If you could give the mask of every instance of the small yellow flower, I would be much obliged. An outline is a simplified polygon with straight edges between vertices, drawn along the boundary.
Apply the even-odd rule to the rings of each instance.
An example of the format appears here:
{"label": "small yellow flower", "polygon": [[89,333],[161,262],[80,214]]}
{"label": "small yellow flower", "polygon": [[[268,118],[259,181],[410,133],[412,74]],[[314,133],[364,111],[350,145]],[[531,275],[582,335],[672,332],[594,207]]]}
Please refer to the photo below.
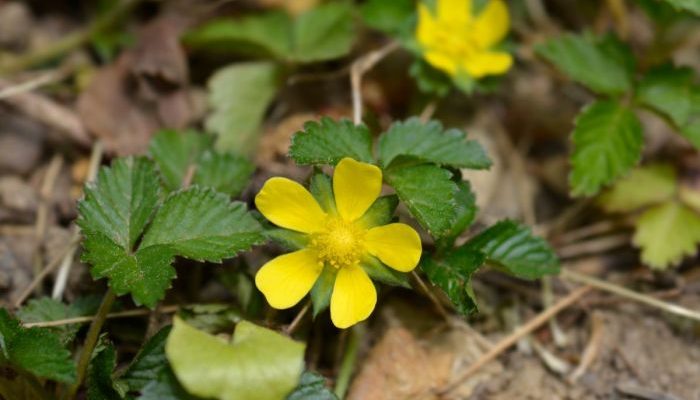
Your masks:
{"label": "small yellow flower", "polygon": [[275,177],[268,180],[255,198],[256,207],[268,220],[280,227],[308,235],[308,244],[306,248],[277,257],[265,264],[256,275],[256,285],[273,308],[282,309],[293,307],[311,290],[324,267],[333,268],[337,271],[330,302],[331,319],[338,328],[346,328],[368,318],[375,306],[377,298],[376,289],[362,266],[369,257],[375,257],[397,271],[408,272],[414,269],[419,261],[421,253],[421,241],[416,231],[406,224],[396,223],[375,227],[364,215],[380,194],[382,183],[382,172],[377,166],[345,158],[336,165],[332,183],[335,200],[335,210],[324,211],[308,190],[298,183],[285,178]]}
{"label": "small yellow flower", "polygon": [[507,34],[509,27],[509,13],[503,0],[490,0],[477,16],[472,15],[472,0],[437,0],[435,16],[423,2],[418,5],[419,20],[415,36],[423,49],[424,57],[430,64],[454,77],[464,73],[476,79],[489,75],[503,74],[511,67],[513,60],[509,53],[493,50],[492,47],[500,42]]}

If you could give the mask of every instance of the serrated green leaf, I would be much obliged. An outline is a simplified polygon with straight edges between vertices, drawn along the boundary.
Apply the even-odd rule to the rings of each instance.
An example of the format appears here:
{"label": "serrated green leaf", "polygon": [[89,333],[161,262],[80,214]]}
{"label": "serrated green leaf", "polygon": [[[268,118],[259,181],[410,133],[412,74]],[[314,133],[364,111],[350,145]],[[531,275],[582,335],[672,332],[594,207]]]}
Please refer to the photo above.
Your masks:
{"label": "serrated green leaf", "polygon": [[389,224],[394,218],[394,213],[398,204],[398,197],[395,195],[388,195],[380,197],[376,200],[359,220],[357,223],[367,228],[369,228]]}
{"label": "serrated green leaf", "polygon": [[559,261],[549,244],[542,238],[533,235],[528,227],[509,220],[504,220],[495,224],[468,241],[465,246],[474,250],[484,253],[489,261],[498,265],[506,272],[520,278],[527,279],[535,279],[550,274],[555,274],[559,272]]}
{"label": "serrated green leaf", "polygon": [[86,379],[87,395],[87,400],[122,400],[124,397],[115,389],[112,374],[116,366],[116,351],[114,347],[111,343],[106,343],[94,351],[89,366]]}
{"label": "serrated green leaf", "polygon": [[128,368],[120,378],[120,380],[126,383],[130,391],[141,391],[149,382],[157,380],[162,370],[167,368],[167,360],[165,354],[165,346],[166,340],[171,330],[171,326],[166,326],[148,340],[143,346]]}
{"label": "serrated green leaf", "polygon": [[410,282],[409,284],[408,274],[400,272],[383,264],[380,260],[372,256],[365,256],[360,264],[363,269],[372,279],[391,286],[400,286],[406,288],[410,288]]}
{"label": "serrated green leaf", "polygon": [[455,196],[456,206],[456,217],[447,233],[440,240],[439,245],[444,248],[452,246],[455,240],[473,223],[478,209],[475,196],[471,189],[471,184],[467,181],[457,181],[458,191]]}
{"label": "serrated green leaf", "polygon": [[359,161],[371,163],[373,159],[371,150],[372,140],[369,130],[364,124],[356,125],[349,120],[343,119],[336,121],[328,117],[323,117],[319,122],[311,121],[304,124],[304,130],[296,133],[293,137],[289,152],[290,157],[294,159],[297,164],[305,165],[314,164],[325,164],[336,165],[342,158],[349,157]]}
{"label": "serrated green leaf", "polygon": [[305,371],[301,377],[299,385],[285,400],[338,400],[337,396],[326,386],[326,381],[324,377],[314,372],[309,371]]}
{"label": "serrated green leaf", "polygon": [[471,276],[475,272],[482,266],[486,258],[483,253],[470,247],[462,246],[448,253],[442,258],[438,259],[427,256],[421,260],[420,267],[426,274],[431,283],[441,288],[452,302],[459,313],[466,315],[471,314],[477,310],[477,305],[471,285]]}
{"label": "serrated green leaf", "polygon": [[588,196],[596,194],[603,186],[611,183],[617,178],[629,171],[640,159],[643,145],[643,137],[641,124],[632,110],[614,101],[598,101],[586,107],[576,119],[572,140],[574,148],[571,158],[572,169],[569,179],[572,196]]}
{"label": "serrated green leaf", "polygon": [[160,372],[157,379],[149,382],[144,388],[141,394],[137,399],[140,400],[196,400],[201,398],[192,395],[187,392],[177,380],[171,368],[166,364]]}
{"label": "serrated green leaf", "polygon": [[612,189],[600,196],[600,202],[607,211],[612,212],[624,212],[633,211],[642,207],[663,202],[672,198],[677,188],[677,179],[675,170],[672,166],[665,164],[655,164],[634,169],[629,175],[617,182]]}
{"label": "serrated green leaf", "polygon": [[664,269],[671,265],[678,264],[684,256],[696,254],[697,247],[700,242],[700,216],[691,209],[675,201],[670,202],[650,208],[642,214],[636,223],[636,228],[633,240],[634,244],[642,249],[641,258],[644,263],[656,269]]}
{"label": "serrated green leaf", "polygon": [[294,23],[292,36],[293,44],[293,60],[300,62],[310,62],[328,60],[344,56],[350,51],[354,38],[354,31],[352,9],[348,2],[330,2],[313,8],[299,16]]}
{"label": "serrated green leaf", "polygon": [[88,238],[93,235],[100,234],[106,239],[125,252],[132,250],[136,241],[140,236],[158,202],[160,183],[153,163],[145,158],[140,157],[136,158],[129,157],[115,160],[110,168],[104,167],[100,170],[96,183],[88,183],[85,188],[85,199],[78,204],[79,216],[77,222]]}
{"label": "serrated green leaf", "polygon": [[148,152],[155,162],[161,175],[165,188],[169,191],[173,191],[181,188],[187,172],[191,165],[196,164],[201,155],[207,148],[211,147],[211,137],[192,131],[188,131],[181,133],[174,130],[162,130],[151,140]]}
{"label": "serrated green leaf", "polygon": [[410,28],[415,17],[415,11],[416,9],[414,0],[395,0],[391,1],[379,0],[370,0],[363,3],[360,8],[361,14],[366,25],[372,28],[391,34],[399,34],[405,32]]}
{"label": "serrated green leaf", "polygon": [[384,178],[394,189],[399,197],[419,223],[435,237],[439,237],[445,234],[450,228],[456,216],[455,203],[455,196],[458,190],[457,185],[452,181],[450,172],[431,164],[423,164],[411,166],[398,166],[384,171]]}
{"label": "serrated green leaf", "polygon": [[139,252],[162,247],[171,249],[175,254],[188,258],[201,261],[219,262],[223,259],[235,256],[238,252],[243,251],[262,241],[261,227],[246,209],[245,204],[238,202],[231,203],[227,196],[209,189],[200,188],[195,186],[172,194],[165,201],[156,214],[140,245]]}
{"label": "serrated green leaf", "polygon": [[667,65],[662,67],[655,69],[646,74],[638,86],[636,95],[638,101],[656,111],[670,118],[673,123],[678,127],[684,126],[688,121],[693,111],[693,96],[692,86],[694,74],[692,69],[688,68],[677,68]]}
{"label": "serrated green leaf", "polygon": [[50,331],[42,328],[22,328],[17,320],[12,317],[4,308],[0,308],[0,364],[8,363],[12,366],[28,372],[36,376],[66,383],[73,383],[76,378],[76,369],[69,351],[65,349],[58,336]]}
{"label": "serrated green leaf", "polygon": [[679,11],[683,10],[692,12],[696,15],[700,15],[700,1],[696,0],[663,0],[672,6]]}
{"label": "serrated green leaf", "polygon": [[246,159],[232,154],[222,154],[209,151],[204,153],[198,163],[198,166],[193,179],[193,183],[201,186],[214,188],[218,192],[224,193],[232,197],[237,197],[248,184],[251,176],[255,169],[254,165]]}
{"label": "serrated green leaf", "polygon": [[303,369],[304,345],[271,330],[257,326],[246,321],[241,321],[237,326],[231,343],[224,342],[216,337],[197,330],[176,317],[166,345],[166,354],[176,376],[187,391],[195,395],[223,400],[253,399],[264,400],[278,400],[283,398],[295,388]]}
{"label": "serrated green leaf", "polygon": [[536,52],[553,64],[574,80],[587,86],[592,90],[601,94],[619,95],[631,90],[634,71],[634,58],[629,47],[611,35],[597,37],[589,33],[581,34],[573,34],[569,33],[549,40],[536,46]]}
{"label": "serrated green leaf", "polygon": [[213,132],[218,136],[216,146],[218,150],[227,153],[234,153],[249,156],[257,146],[259,126],[268,106],[277,91],[278,85],[277,79],[278,71],[278,66],[270,62],[247,62],[245,63],[236,63],[218,70],[208,81],[208,101],[213,110],[207,118],[205,124],[207,131]]}
{"label": "serrated green leaf", "polygon": [[[76,307],[72,305],[70,306],[49,297],[41,297],[43,298],[29,300],[26,305],[17,311],[17,317],[24,323],[46,322],[59,320],[86,315],[90,313],[84,313],[80,306]],[[82,324],[68,324],[55,327],[50,327],[46,329],[57,334],[63,344],[67,344],[72,341]]]}
{"label": "serrated green leaf", "polygon": [[310,294],[313,310],[313,316],[315,317],[320,313],[329,307],[332,293],[337,273],[337,269],[333,267],[326,265],[317,279],[312,288]]}
{"label": "serrated green leaf", "polygon": [[462,131],[455,129],[444,130],[441,123],[435,120],[424,123],[416,116],[405,121],[392,124],[388,131],[379,137],[379,157],[384,166],[390,166],[391,162],[399,156],[412,156],[423,161],[460,168],[485,169],[492,164],[482,147],[475,141],[465,141],[465,135]]}

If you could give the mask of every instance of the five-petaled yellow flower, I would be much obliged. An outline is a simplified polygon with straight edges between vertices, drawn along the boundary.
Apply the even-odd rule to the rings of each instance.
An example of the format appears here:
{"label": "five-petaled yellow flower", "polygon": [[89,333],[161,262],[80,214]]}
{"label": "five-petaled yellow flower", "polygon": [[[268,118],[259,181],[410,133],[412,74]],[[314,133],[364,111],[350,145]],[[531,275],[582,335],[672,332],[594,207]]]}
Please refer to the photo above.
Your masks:
{"label": "five-petaled yellow flower", "polygon": [[510,68],[513,62],[512,56],[508,53],[492,49],[507,35],[509,27],[509,16],[507,8],[503,0],[490,0],[477,15],[473,15],[473,0],[436,0],[436,15],[423,3],[419,3],[419,19],[416,33],[416,37],[423,50],[424,57],[430,64],[454,77],[465,74],[476,79],[489,75],[502,74]]}
{"label": "five-petaled yellow flower", "polygon": [[337,270],[330,303],[331,320],[338,328],[346,328],[368,318],[375,306],[377,298],[376,289],[362,266],[371,257],[375,257],[396,271],[409,272],[415,268],[421,256],[421,241],[416,231],[406,224],[396,223],[375,227],[370,218],[362,218],[379,196],[382,184],[382,173],[379,167],[344,157],[336,166],[332,183],[335,200],[335,208],[325,212],[307,189],[298,183],[285,178],[275,177],[268,180],[255,198],[256,207],[268,220],[280,227],[308,235],[308,245],[303,249],[274,258],[263,266],[255,277],[256,285],[265,296],[271,306],[278,309],[290,308],[299,302],[312,288],[325,266]]}

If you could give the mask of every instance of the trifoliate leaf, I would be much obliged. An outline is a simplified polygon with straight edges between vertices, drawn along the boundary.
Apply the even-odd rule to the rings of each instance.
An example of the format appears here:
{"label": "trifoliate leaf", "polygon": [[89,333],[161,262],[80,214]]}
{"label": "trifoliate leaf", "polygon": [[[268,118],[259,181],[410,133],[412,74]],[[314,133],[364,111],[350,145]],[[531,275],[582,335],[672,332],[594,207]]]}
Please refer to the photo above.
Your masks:
{"label": "trifoliate leaf", "polygon": [[277,89],[278,66],[270,62],[248,62],[244,63],[236,63],[218,70],[208,81],[208,101],[213,110],[205,122],[206,129],[218,136],[216,146],[219,151],[235,153],[247,156],[251,154],[257,145],[259,127],[265,112]]}
{"label": "trifoliate leaf", "polygon": [[128,368],[120,378],[128,387],[130,391],[141,391],[149,382],[157,380],[162,370],[168,367],[165,352],[165,346],[166,340],[171,330],[171,326],[167,326],[151,337],[144,345]]}
{"label": "trifoliate leaf", "polygon": [[440,245],[444,247],[450,247],[454,242],[473,222],[478,208],[476,204],[476,199],[474,194],[468,181],[457,182],[458,190],[455,196],[456,205],[455,209],[456,213],[456,217],[449,230],[440,241]]}
{"label": "trifoliate leaf", "polygon": [[310,62],[327,60],[342,57],[350,51],[354,38],[354,32],[352,8],[348,2],[330,2],[314,8],[300,15],[294,23],[292,35],[293,51],[292,60],[300,62]]}
{"label": "trifoliate leaf", "polygon": [[151,141],[148,152],[155,162],[161,175],[164,185],[168,191],[173,191],[181,188],[189,167],[197,163],[202,153],[211,146],[211,137],[192,131],[186,131],[182,133],[172,130],[165,130],[158,133]]}
{"label": "trifoliate leaf", "polygon": [[435,237],[439,237],[448,232],[456,216],[455,203],[455,196],[458,190],[456,183],[452,181],[450,172],[431,164],[423,164],[410,166],[396,166],[384,171],[385,181],[394,188],[397,194],[420,224]]}
{"label": "trifoliate leaf", "polygon": [[140,245],[139,252],[142,252],[163,247],[171,249],[175,254],[188,258],[201,261],[219,262],[223,259],[235,256],[238,252],[249,249],[253,245],[262,241],[261,227],[246,209],[245,204],[238,202],[231,203],[227,196],[209,189],[203,189],[195,186],[172,194],[165,201],[156,214]]}
{"label": "trifoliate leaf", "polygon": [[237,197],[247,185],[251,176],[255,169],[255,166],[245,158],[231,154],[222,154],[208,151],[204,153],[199,161],[197,169],[194,176],[193,183],[201,186],[214,188],[217,191],[233,197]]}
{"label": "trifoliate leaf", "polygon": [[670,118],[673,123],[678,127],[684,126],[688,121],[693,111],[693,70],[689,68],[675,68],[669,64],[651,71],[645,76],[638,86],[636,95],[638,101],[656,111]]}
{"label": "trifoliate leaf", "polygon": [[402,122],[395,122],[379,139],[379,157],[384,166],[390,166],[391,162],[399,156],[412,156],[423,161],[460,168],[485,169],[492,164],[482,147],[475,141],[465,140],[465,135],[462,131],[455,129],[444,130],[441,123],[435,120],[425,123],[415,117]]}
{"label": "trifoliate leaf", "polygon": [[633,239],[634,244],[642,249],[641,258],[644,263],[656,269],[664,269],[671,265],[678,264],[684,256],[695,254],[700,240],[700,215],[684,205],[674,201],[666,203],[649,209],[642,214],[636,224],[636,230]]}
{"label": "trifoliate leaf", "polygon": [[[160,183],[153,163],[145,158],[129,158],[116,159],[110,168],[101,168],[96,183],[88,183],[85,188],[85,199],[78,204],[79,216],[77,222],[88,239],[94,236],[99,235],[112,242],[113,246],[122,249],[124,254],[130,252],[149,220],[158,202]],[[103,255],[95,254],[98,258]],[[87,251],[92,252],[88,246]]]}
{"label": "trifoliate leaf", "polygon": [[679,11],[683,10],[691,12],[696,15],[700,15],[700,1],[696,0],[663,0],[672,6]]}
{"label": "trifoliate leaf", "polygon": [[401,34],[409,30],[415,17],[415,11],[416,9],[414,0],[395,0],[391,1],[379,0],[370,0],[363,3],[360,8],[363,19],[366,25],[372,28],[391,34]]}
{"label": "trifoliate leaf", "polygon": [[257,326],[246,321],[241,321],[237,326],[231,343],[227,343],[216,337],[191,327],[176,317],[166,345],[166,355],[177,378],[189,393],[203,397],[224,400],[256,399],[261,400],[281,400],[296,387],[303,369],[304,345],[271,330]]}
{"label": "trifoliate leaf", "polygon": [[485,255],[481,252],[472,248],[462,246],[448,253],[442,258],[439,259],[427,256],[421,260],[420,267],[426,274],[431,283],[441,288],[452,302],[459,313],[466,315],[471,314],[477,310],[477,305],[471,285],[471,277],[485,261]]}
{"label": "trifoliate leaf", "polygon": [[634,58],[629,47],[611,35],[597,37],[589,33],[584,34],[566,34],[536,46],[536,52],[573,79],[587,86],[592,90],[601,94],[618,95],[631,90],[634,71]]}
{"label": "trifoliate leaf", "polygon": [[634,169],[629,175],[619,181],[607,192],[600,197],[600,202],[607,211],[614,212],[624,212],[633,211],[642,207],[663,202],[670,199],[676,191],[677,185],[676,172],[672,166],[665,164],[656,164]]}
{"label": "trifoliate leaf", "polygon": [[337,268],[327,265],[326,265],[317,279],[312,288],[310,294],[313,310],[313,316],[316,317],[321,312],[329,307],[332,293],[337,273]]}
{"label": "trifoliate leaf", "polygon": [[101,343],[96,349],[90,362],[86,378],[87,396],[87,400],[121,400],[124,398],[115,388],[112,376],[114,370],[116,366],[116,351],[114,347],[111,343]]}
{"label": "trifoliate leaf", "polygon": [[58,336],[50,331],[42,328],[24,328],[4,309],[0,307],[0,365],[9,363],[9,365],[28,372],[36,376],[66,383],[73,383],[76,378],[76,369],[69,351],[65,349]]}
{"label": "trifoliate leaf", "polygon": [[508,273],[523,279],[535,279],[550,274],[555,274],[559,272],[559,261],[549,244],[542,238],[533,235],[528,227],[509,220],[504,220],[495,224],[468,241],[465,246],[474,250],[484,253],[488,261],[494,263]]}
{"label": "trifoliate leaf", "polygon": [[297,164],[307,165],[312,164],[327,164],[336,165],[343,157],[349,157],[359,161],[371,163],[373,159],[371,150],[372,140],[369,130],[364,124],[356,125],[349,120],[343,119],[336,121],[325,116],[318,122],[312,121],[305,123],[303,131],[298,132],[293,136],[289,154]]}
{"label": "trifoliate leaf", "polygon": [[596,194],[602,186],[609,184],[632,168],[640,160],[643,143],[642,126],[632,110],[614,101],[597,101],[585,108],[576,120],[572,139],[574,148],[571,158],[572,169],[569,179],[572,195],[577,196],[588,196]]}
{"label": "trifoliate leaf", "polygon": [[299,384],[295,390],[288,396],[286,400],[338,400],[337,396],[326,386],[326,381],[324,377],[314,372],[306,371],[302,375]]}

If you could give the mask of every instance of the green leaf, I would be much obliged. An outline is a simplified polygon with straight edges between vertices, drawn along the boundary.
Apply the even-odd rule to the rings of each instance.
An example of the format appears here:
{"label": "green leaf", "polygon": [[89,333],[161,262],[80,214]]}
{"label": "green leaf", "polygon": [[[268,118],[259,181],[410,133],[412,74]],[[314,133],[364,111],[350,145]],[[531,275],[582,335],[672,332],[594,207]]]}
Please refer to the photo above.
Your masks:
{"label": "green leaf", "polygon": [[[82,316],[75,309],[57,300],[47,297],[43,297],[38,299],[32,299],[16,313],[17,317],[24,323],[47,322],[61,320],[73,317]],[[71,342],[80,328],[81,324],[68,324],[59,326],[46,328],[48,330],[58,335],[63,344],[67,344]]]}
{"label": "green leaf", "polygon": [[198,166],[193,179],[193,183],[202,186],[214,188],[218,192],[224,193],[232,197],[237,197],[248,184],[251,176],[255,169],[254,165],[246,159],[232,154],[222,154],[209,151],[204,153],[199,161]]}
{"label": "green leaf", "polygon": [[241,321],[237,326],[231,343],[227,343],[216,337],[195,329],[176,317],[166,345],[166,354],[176,376],[188,392],[198,396],[216,398],[222,400],[252,399],[263,400],[280,400],[295,388],[303,369],[304,345],[271,330],[257,326],[246,321]]}
{"label": "green leaf", "polygon": [[137,399],[140,400],[196,400],[201,398],[192,395],[187,392],[178,381],[171,368],[166,364],[160,372],[156,380],[150,381],[144,388],[141,394]]}
{"label": "green leaf", "polygon": [[457,181],[458,191],[455,196],[456,206],[456,217],[449,230],[440,241],[439,245],[443,247],[448,247],[452,246],[455,240],[473,223],[478,209],[475,196],[468,181]]}
{"label": "green leaf", "polygon": [[600,198],[600,202],[607,211],[612,212],[629,212],[645,206],[656,204],[669,200],[674,196],[678,184],[675,170],[671,165],[665,164],[655,164],[634,169],[630,174],[616,183],[612,189],[605,193]]}
{"label": "green leaf", "polygon": [[372,28],[391,34],[399,34],[407,31],[410,27],[415,17],[415,2],[412,0],[394,0],[390,1],[382,0],[370,0],[363,3],[360,7],[361,13],[365,24]]}
{"label": "green leaf", "polygon": [[559,272],[559,261],[549,244],[543,239],[533,235],[528,227],[509,220],[504,220],[495,224],[468,241],[465,246],[485,254],[488,261],[496,264],[506,272],[520,278],[527,279],[535,279],[550,274],[555,274]]}
{"label": "green leaf", "polygon": [[411,166],[396,166],[384,171],[384,178],[395,190],[397,194],[420,224],[435,237],[439,237],[448,232],[456,216],[455,203],[455,196],[458,190],[457,185],[452,181],[450,172],[431,164],[424,164]]}
{"label": "green leaf", "polygon": [[583,34],[566,34],[538,45],[535,49],[538,55],[542,56],[574,80],[587,86],[592,90],[601,94],[617,95],[625,93],[631,89],[634,72],[634,58],[629,47],[611,35],[597,37],[589,33]]}
{"label": "green leaf", "polygon": [[73,383],[76,378],[76,370],[69,351],[65,349],[58,336],[50,331],[42,328],[22,328],[17,320],[12,317],[4,308],[0,308],[0,364],[8,363],[13,366],[39,377],[66,383]]}
{"label": "green leaf", "polygon": [[273,241],[283,247],[284,249],[292,251],[301,249],[307,246],[309,241],[309,235],[302,233],[285,229],[277,228],[271,228],[269,229],[265,229],[263,233],[266,238]]}
{"label": "green leaf", "polygon": [[205,124],[207,131],[215,133],[218,137],[216,144],[218,151],[250,155],[257,145],[259,126],[264,116],[265,111],[272,100],[278,88],[278,66],[270,62],[247,62],[233,64],[217,71],[208,81],[208,100],[213,112],[207,117]]}
{"label": "green leaf", "polygon": [[361,218],[358,223],[368,228],[389,224],[394,218],[394,213],[398,204],[398,197],[395,195],[386,195],[378,198],[370,207]]}
{"label": "green leaf", "polygon": [[196,164],[204,150],[211,146],[211,138],[192,130],[181,133],[174,130],[162,130],[151,140],[148,152],[155,162],[161,175],[164,185],[168,191],[173,191],[182,187],[183,181],[190,166]]}
{"label": "green leaf", "polygon": [[642,249],[641,258],[644,263],[656,269],[664,269],[671,265],[678,264],[686,256],[695,254],[700,240],[700,216],[691,209],[675,201],[671,201],[647,210],[641,215],[636,224],[636,229],[633,239],[634,244]]}
{"label": "green leaf", "polygon": [[179,192],[175,192],[167,198],[154,217],[150,227],[143,238],[139,252],[162,247],[171,249],[174,253],[184,257],[200,261],[219,262],[223,259],[235,256],[238,252],[243,251],[262,241],[261,227],[246,209],[245,204],[238,202],[231,203],[227,196],[209,189],[203,189],[195,186]]}
{"label": "green leaf", "polygon": [[406,288],[410,288],[410,282],[409,284],[408,274],[400,272],[383,264],[380,260],[372,256],[366,256],[360,264],[364,271],[374,280],[393,286],[400,286]]}
{"label": "green leaf", "polygon": [[485,261],[485,255],[481,252],[470,247],[462,246],[446,254],[444,258],[438,259],[430,257],[425,257],[421,260],[420,267],[426,274],[431,283],[441,288],[452,302],[459,313],[466,315],[471,314],[477,310],[477,304],[473,292],[471,284],[471,277]]}
{"label": "green leaf", "polygon": [[629,171],[640,160],[643,143],[643,137],[641,124],[632,110],[614,101],[597,101],[585,108],[575,121],[575,128],[573,134],[573,143],[574,149],[571,157],[572,171],[569,177],[572,195],[577,196],[588,196],[596,194],[602,186],[612,183],[617,178]]}
{"label": "green leaf", "polygon": [[167,368],[167,360],[165,354],[165,346],[166,340],[171,330],[171,326],[166,326],[148,340],[143,346],[128,368],[120,378],[120,380],[126,383],[130,391],[140,391],[150,382],[158,379],[160,374],[163,369]]}
{"label": "green leaf", "polygon": [[[419,90],[424,93],[429,95],[433,95],[439,98],[446,96],[450,91],[453,86],[453,82],[451,78],[441,71],[433,67],[422,58],[414,60],[409,69],[410,76],[415,80]],[[468,95],[470,92],[465,90]]]}
{"label": "green leaf", "polygon": [[485,169],[492,164],[482,147],[475,141],[465,141],[465,135],[462,131],[455,129],[444,130],[441,123],[435,120],[424,123],[417,116],[404,121],[395,122],[379,139],[379,156],[384,166],[389,166],[393,160],[402,155],[415,157],[423,161],[460,168]]}
{"label": "green leaf", "polygon": [[[197,304],[183,308],[179,315],[185,322],[194,328],[208,332],[219,332],[232,329],[236,324],[242,320],[241,312],[239,308],[224,304]],[[238,297],[242,293],[236,293]]]}
{"label": "green leaf", "polygon": [[110,343],[106,343],[98,346],[93,355],[89,365],[86,381],[87,391],[87,400],[122,400],[123,396],[115,389],[112,374],[116,366],[116,352],[114,346]]}
{"label": "green leaf", "polygon": [[325,164],[336,165],[342,158],[349,157],[359,161],[371,163],[373,159],[371,150],[372,140],[369,130],[364,124],[354,125],[351,120],[343,119],[336,121],[328,117],[323,117],[319,122],[311,121],[304,124],[304,130],[297,133],[293,136],[289,154],[297,164],[305,165],[312,164]]}
{"label": "green leaf", "polygon": [[331,266],[326,265],[314,284],[311,290],[310,296],[313,308],[313,316],[315,317],[320,313],[329,307],[332,293],[337,273],[337,269]]}
{"label": "green leaf", "polygon": [[673,123],[679,127],[684,126],[688,121],[693,111],[693,70],[689,68],[675,68],[669,65],[655,69],[646,74],[638,86],[636,95],[638,101],[656,111],[670,118]]}
{"label": "green leaf", "polygon": [[300,381],[299,386],[288,396],[286,400],[338,400],[337,396],[327,387],[325,378],[317,373],[309,371],[305,371],[302,375]]}
{"label": "green leaf", "polygon": [[700,1],[696,0],[665,0],[665,2],[669,4],[679,11],[685,10],[693,13],[696,15],[700,15]]}
{"label": "green leaf", "polygon": [[[129,157],[115,160],[110,168],[103,167],[100,171],[96,183],[88,183],[85,188],[85,199],[78,204],[79,216],[77,222],[89,240],[90,236],[101,235],[126,253],[133,249],[134,244],[141,234],[158,202],[159,194],[159,180],[152,162],[142,157],[136,158]],[[87,251],[92,252],[88,246]]]}
{"label": "green leaf", "polygon": [[691,143],[696,149],[700,150],[700,116],[699,119],[690,122],[681,128],[679,133],[691,142]]}
{"label": "green leaf", "polygon": [[325,212],[337,215],[337,212],[331,178],[325,174],[321,173],[316,173],[311,177],[310,186],[310,191],[318,203]]}
{"label": "green leaf", "polygon": [[354,39],[354,31],[352,9],[348,2],[330,2],[314,8],[300,15],[294,23],[292,37],[294,47],[292,59],[299,62],[310,62],[328,60],[341,57],[349,53]]}

